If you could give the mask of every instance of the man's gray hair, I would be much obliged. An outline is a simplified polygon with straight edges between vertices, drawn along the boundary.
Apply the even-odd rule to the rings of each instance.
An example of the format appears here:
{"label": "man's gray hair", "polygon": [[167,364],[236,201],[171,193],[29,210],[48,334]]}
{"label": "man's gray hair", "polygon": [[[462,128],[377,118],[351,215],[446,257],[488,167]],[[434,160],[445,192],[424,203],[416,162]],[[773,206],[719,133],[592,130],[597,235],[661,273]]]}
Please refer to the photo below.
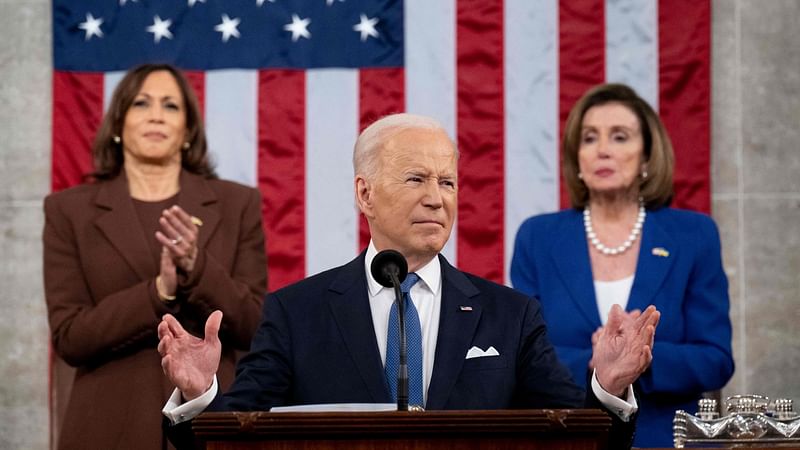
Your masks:
{"label": "man's gray hair", "polygon": [[[355,144],[353,155],[353,168],[356,175],[361,175],[368,179],[373,179],[378,172],[378,152],[384,143],[400,132],[411,129],[440,130],[447,134],[443,126],[436,120],[430,117],[406,113],[399,113],[386,116],[376,121],[362,131]],[[456,157],[458,157],[458,152],[455,145],[456,151]]]}

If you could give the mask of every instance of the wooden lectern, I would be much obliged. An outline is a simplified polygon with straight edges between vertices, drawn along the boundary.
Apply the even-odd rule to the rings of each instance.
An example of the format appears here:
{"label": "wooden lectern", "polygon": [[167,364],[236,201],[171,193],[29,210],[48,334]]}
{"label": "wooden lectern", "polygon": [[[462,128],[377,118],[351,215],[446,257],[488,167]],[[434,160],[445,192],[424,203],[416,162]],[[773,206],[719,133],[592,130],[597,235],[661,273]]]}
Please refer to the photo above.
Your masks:
{"label": "wooden lectern", "polygon": [[337,412],[289,413],[245,412],[203,413],[194,419],[192,427],[197,437],[205,442],[207,450],[259,449],[302,450],[333,449],[337,450],[396,449],[428,450],[435,449],[572,450],[607,449],[606,443],[611,424],[611,418],[600,410],[585,409],[556,410],[435,411],[415,412]]}

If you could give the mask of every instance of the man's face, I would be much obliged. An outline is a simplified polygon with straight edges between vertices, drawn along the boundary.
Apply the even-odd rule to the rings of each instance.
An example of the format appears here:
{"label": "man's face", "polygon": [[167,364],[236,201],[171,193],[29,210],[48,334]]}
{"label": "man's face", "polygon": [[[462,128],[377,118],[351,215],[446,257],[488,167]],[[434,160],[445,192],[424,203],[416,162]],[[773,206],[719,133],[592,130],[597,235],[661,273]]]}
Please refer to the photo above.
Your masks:
{"label": "man's face", "polygon": [[373,241],[378,250],[391,249],[397,250],[407,258],[410,271],[415,270],[429,261],[439,253],[449,237],[457,207],[457,159],[455,149],[446,134],[442,130],[408,129],[395,134],[378,151],[378,171],[370,181],[359,175],[356,176],[356,187],[359,206],[368,220]]}

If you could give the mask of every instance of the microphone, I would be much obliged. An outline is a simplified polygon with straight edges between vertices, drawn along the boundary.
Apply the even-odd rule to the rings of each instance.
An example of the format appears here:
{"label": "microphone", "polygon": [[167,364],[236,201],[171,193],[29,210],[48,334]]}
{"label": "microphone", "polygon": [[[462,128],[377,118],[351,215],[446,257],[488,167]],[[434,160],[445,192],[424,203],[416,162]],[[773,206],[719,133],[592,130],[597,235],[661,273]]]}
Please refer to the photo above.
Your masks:
{"label": "microphone", "polygon": [[[406,260],[401,253],[394,250],[385,250],[378,253],[374,258],[371,265],[371,273],[374,279],[380,284],[385,287],[391,287],[398,286],[406,277],[408,272],[408,268]],[[393,275],[395,279],[393,282]]]}
{"label": "microphone", "polygon": [[397,411],[408,411],[408,377],[407,354],[407,341],[405,327],[405,305],[400,288],[400,284],[406,277],[408,273],[408,267],[406,259],[398,252],[394,250],[383,250],[374,257],[371,266],[371,273],[374,279],[385,287],[393,287],[395,292],[395,298],[398,308],[399,342],[397,385]]}

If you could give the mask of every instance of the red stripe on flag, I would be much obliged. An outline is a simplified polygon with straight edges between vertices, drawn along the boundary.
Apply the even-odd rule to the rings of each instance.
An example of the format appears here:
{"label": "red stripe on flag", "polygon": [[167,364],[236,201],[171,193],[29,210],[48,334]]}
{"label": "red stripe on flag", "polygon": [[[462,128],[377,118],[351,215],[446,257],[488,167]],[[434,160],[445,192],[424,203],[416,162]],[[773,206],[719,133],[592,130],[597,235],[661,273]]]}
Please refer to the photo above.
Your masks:
{"label": "red stripe on flag", "polygon": [[457,256],[459,268],[499,283],[503,283],[504,249],[504,139],[503,28],[503,2],[498,0],[485,1],[458,1],[457,9],[457,135],[460,152],[459,171],[459,199]]}
{"label": "red stripe on flag", "polygon": [[710,72],[711,6],[709,0],[676,0],[659,3],[659,113],[670,135],[676,156],[676,163],[674,175],[675,195],[674,206],[710,213]]}
{"label": "red stripe on flag", "polygon": [[259,71],[258,92],[258,186],[263,196],[263,221],[267,238],[268,275],[269,289],[274,290],[305,278],[305,144],[305,75],[304,71],[282,70]]}
{"label": "red stripe on flag", "polygon": [[102,119],[103,109],[103,90],[104,82],[102,74],[97,74],[53,71],[53,101],[52,166],[51,188],[53,193],[83,182],[83,176],[93,171],[93,164],[91,152],[91,146]]}
{"label": "red stripe on flag", "polygon": [[183,71],[190,85],[193,90],[198,101],[202,117],[205,118],[205,71]]}
{"label": "red stripe on flag", "polygon": [[[359,133],[376,120],[386,115],[405,111],[404,69],[398,68],[389,68],[387,69],[360,69],[359,74]],[[363,214],[359,214],[359,250],[366,248],[369,243],[370,235],[367,223]]]}
{"label": "red stripe on flag", "polygon": [[[564,125],[571,108],[589,87],[605,82],[605,13],[603,0],[561,0],[559,6],[559,137],[563,136]],[[570,207],[570,203],[563,177],[559,169],[560,189],[560,204],[562,208]]]}

